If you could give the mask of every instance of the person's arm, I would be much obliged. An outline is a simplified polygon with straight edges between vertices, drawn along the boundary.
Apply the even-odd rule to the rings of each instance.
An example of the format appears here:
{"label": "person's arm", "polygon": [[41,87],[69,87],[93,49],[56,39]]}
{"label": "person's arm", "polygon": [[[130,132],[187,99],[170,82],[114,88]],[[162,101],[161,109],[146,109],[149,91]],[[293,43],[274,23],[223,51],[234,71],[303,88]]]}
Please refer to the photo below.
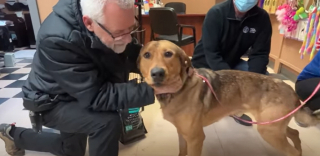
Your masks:
{"label": "person's arm", "polygon": [[210,9],[205,18],[202,29],[202,39],[204,51],[207,63],[212,70],[215,70],[230,69],[230,66],[223,60],[219,46],[220,40],[221,40],[221,36],[223,36],[222,31],[222,22],[221,15],[217,14],[215,10],[211,9]]}
{"label": "person's arm", "polygon": [[269,15],[267,15],[263,18],[265,18],[264,27],[260,29],[262,30],[258,35],[257,39],[255,41],[249,54],[248,67],[249,65],[249,71],[252,72],[263,74],[265,74],[269,60],[270,49],[271,45],[272,29],[271,21],[270,20]]}
{"label": "person's arm", "polygon": [[126,108],[139,107],[154,103],[155,98],[153,89],[145,83],[116,83],[114,84],[98,79],[98,72],[94,64],[89,60],[81,53],[82,49],[66,40],[55,37],[50,37],[41,41],[41,42],[38,48],[38,55],[43,66],[59,85],[61,87],[71,96],[77,99],[82,107],[98,111],[113,111]]}

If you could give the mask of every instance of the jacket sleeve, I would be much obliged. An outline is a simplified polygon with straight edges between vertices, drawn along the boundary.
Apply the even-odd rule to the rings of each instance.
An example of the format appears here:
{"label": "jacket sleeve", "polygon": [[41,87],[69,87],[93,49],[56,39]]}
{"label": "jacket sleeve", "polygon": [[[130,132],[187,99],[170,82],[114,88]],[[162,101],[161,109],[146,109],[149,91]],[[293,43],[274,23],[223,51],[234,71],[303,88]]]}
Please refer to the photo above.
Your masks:
{"label": "jacket sleeve", "polygon": [[248,67],[249,65],[249,71],[262,74],[265,74],[267,69],[267,66],[269,62],[269,57],[271,44],[272,30],[271,22],[269,16],[270,15],[266,15],[264,24],[263,23],[264,27],[260,30],[262,30],[258,35],[253,45],[250,53],[249,54]]}
{"label": "jacket sleeve", "polygon": [[126,108],[139,107],[154,103],[155,99],[153,89],[145,83],[116,83],[114,84],[98,79],[98,72],[95,67],[96,66],[82,54],[83,50],[70,42],[56,37],[50,37],[41,41],[38,48],[38,55],[43,66],[59,85],[63,89],[71,96],[77,99],[81,106],[96,111],[113,111]]}
{"label": "jacket sleeve", "polygon": [[215,10],[211,9],[210,9],[205,18],[202,29],[202,39],[204,52],[206,59],[207,63],[212,70],[215,70],[230,69],[230,66],[223,60],[219,46],[222,34],[222,28],[221,17]]}

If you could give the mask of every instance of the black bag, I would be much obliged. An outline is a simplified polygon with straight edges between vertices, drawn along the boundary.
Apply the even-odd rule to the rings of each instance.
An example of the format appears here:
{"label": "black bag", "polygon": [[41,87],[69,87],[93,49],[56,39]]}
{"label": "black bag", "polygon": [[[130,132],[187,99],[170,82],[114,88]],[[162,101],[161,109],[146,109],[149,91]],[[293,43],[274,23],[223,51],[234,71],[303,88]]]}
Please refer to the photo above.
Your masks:
{"label": "black bag", "polygon": [[[142,139],[145,138],[145,133],[146,135],[147,131],[144,124],[143,119],[140,114],[144,109],[143,107],[141,108],[129,108],[131,109],[120,110],[118,111],[120,116],[122,127],[122,131],[120,139],[120,142],[125,145]],[[140,109],[141,109],[141,111],[140,113]]]}

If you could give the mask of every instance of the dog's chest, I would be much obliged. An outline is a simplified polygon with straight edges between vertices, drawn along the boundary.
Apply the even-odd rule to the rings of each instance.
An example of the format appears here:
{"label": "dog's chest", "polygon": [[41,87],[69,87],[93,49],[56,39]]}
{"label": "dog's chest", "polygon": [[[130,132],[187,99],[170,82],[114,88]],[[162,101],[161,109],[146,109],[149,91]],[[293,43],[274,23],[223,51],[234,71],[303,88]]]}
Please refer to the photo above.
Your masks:
{"label": "dog's chest", "polygon": [[174,119],[178,116],[176,115],[174,115],[173,111],[169,109],[165,108],[163,110],[162,108],[163,119],[167,120],[168,121],[173,124],[175,123],[176,119]]}
{"label": "dog's chest", "polygon": [[190,112],[190,106],[192,107],[192,106],[187,104],[188,103],[182,102],[183,101],[178,102],[172,99],[173,100],[169,103],[162,103],[160,102],[162,112],[163,116],[164,119],[174,124],[175,124],[176,121],[183,118],[187,115],[187,116],[194,113],[192,112]]}

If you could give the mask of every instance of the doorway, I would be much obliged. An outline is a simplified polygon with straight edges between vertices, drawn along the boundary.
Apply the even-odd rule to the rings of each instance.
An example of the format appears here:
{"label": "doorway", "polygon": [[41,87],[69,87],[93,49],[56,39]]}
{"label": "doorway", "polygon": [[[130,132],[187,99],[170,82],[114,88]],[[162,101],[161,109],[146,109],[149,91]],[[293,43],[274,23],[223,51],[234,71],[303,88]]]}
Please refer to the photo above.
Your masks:
{"label": "doorway", "polygon": [[37,0],[0,0],[0,57],[4,55],[5,53],[9,52],[13,52],[18,57],[20,55],[33,56],[36,46],[36,38],[40,25],[40,21],[37,4]]}

